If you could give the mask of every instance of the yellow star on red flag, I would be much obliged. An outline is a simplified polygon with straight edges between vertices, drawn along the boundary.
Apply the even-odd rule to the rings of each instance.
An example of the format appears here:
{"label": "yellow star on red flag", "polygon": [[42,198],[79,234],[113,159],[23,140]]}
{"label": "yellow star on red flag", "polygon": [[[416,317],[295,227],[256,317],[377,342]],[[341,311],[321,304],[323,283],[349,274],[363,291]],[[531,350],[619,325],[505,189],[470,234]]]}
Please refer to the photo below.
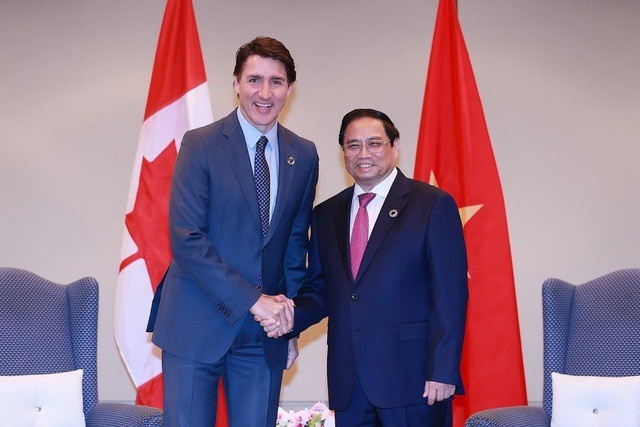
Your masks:
{"label": "yellow star on red flag", "polygon": [[[458,208],[463,228],[466,224],[483,206],[483,204],[478,204],[476,205],[471,205]],[[435,175],[433,171],[431,171],[430,174],[429,184],[434,186],[440,188],[436,179]]]}

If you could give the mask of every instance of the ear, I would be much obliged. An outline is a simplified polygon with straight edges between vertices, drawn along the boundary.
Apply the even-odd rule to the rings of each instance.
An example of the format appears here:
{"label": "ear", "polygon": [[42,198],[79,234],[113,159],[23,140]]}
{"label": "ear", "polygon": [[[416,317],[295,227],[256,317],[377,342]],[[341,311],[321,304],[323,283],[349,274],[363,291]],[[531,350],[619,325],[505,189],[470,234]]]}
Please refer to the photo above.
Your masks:
{"label": "ear", "polygon": [[292,90],[293,84],[289,84],[288,87],[287,92],[287,96],[290,95],[290,94]]}
{"label": "ear", "polygon": [[393,149],[397,152],[399,151],[400,139],[401,138],[396,138],[393,145]]}
{"label": "ear", "polygon": [[232,84],[233,84],[233,87],[237,95],[239,96],[239,83],[238,78],[234,76]]}

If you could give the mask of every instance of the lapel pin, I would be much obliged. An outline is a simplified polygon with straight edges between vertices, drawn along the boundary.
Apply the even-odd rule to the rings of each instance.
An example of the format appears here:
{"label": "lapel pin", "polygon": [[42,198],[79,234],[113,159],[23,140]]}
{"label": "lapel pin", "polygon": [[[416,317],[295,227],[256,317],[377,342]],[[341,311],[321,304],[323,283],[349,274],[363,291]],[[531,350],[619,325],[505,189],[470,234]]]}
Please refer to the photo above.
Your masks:
{"label": "lapel pin", "polygon": [[398,211],[395,209],[391,209],[389,212],[389,216],[392,218],[394,218],[398,215]]}
{"label": "lapel pin", "polygon": [[287,163],[292,166],[293,165],[295,164],[295,160],[293,156],[289,156],[287,159]]}

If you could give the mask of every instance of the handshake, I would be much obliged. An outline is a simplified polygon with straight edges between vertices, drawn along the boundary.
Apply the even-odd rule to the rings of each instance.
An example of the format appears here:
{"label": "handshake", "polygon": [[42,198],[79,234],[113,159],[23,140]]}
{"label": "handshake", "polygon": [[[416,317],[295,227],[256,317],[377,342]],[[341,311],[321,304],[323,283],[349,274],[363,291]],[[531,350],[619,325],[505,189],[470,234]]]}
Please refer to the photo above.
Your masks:
{"label": "handshake", "polygon": [[269,338],[278,338],[292,331],[294,324],[294,301],[281,294],[274,296],[263,294],[255,304],[250,308],[249,312],[254,316],[254,320],[260,324]]}

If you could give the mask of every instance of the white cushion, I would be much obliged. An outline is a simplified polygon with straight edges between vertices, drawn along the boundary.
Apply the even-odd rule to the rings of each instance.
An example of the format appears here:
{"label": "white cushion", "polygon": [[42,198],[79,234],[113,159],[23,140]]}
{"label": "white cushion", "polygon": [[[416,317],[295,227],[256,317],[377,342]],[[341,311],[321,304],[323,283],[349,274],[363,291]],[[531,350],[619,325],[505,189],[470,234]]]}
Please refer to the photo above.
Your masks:
{"label": "white cushion", "polygon": [[599,426],[636,427],[640,426],[640,376],[618,377],[573,376],[552,372],[552,387],[553,391],[551,427],[594,427]]}
{"label": "white cushion", "polygon": [[83,370],[43,375],[0,376],[0,426],[23,427],[85,427],[85,421],[83,411],[82,380]]}

